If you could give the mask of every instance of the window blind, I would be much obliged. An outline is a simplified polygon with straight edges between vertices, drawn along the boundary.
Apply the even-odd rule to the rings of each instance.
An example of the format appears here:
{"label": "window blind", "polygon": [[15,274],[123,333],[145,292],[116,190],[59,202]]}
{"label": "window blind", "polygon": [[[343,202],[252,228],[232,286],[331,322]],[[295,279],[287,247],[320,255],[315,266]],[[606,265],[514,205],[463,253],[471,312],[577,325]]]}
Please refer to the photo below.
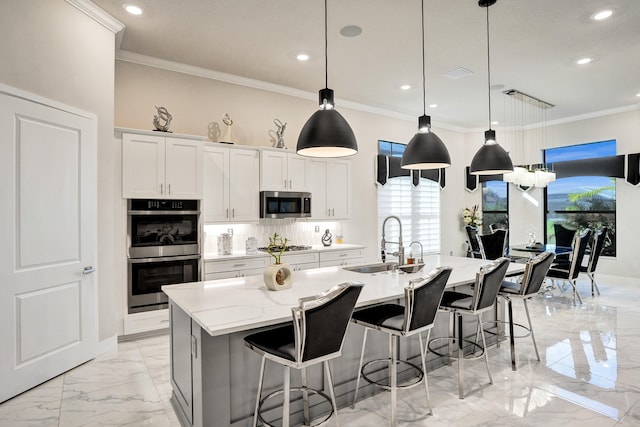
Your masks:
{"label": "window blind", "polygon": [[[417,240],[424,246],[424,254],[440,253],[440,191],[438,183],[422,177],[418,186],[413,186],[410,175],[391,179],[384,186],[378,185],[378,241],[380,241],[382,233],[382,225],[386,217],[393,215],[399,217],[402,223],[403,241],[405,248],[405,254],[407,258],[412,250],[414,257],[419,257],[420,253],[419,245],[415,244],[410,250],[409,245],[411,241]],[[399,228],[397,222],[391,219],[387,223],[385,240],[398,242]],[[397,250],[397,244],[387,244],[387,254]]]}

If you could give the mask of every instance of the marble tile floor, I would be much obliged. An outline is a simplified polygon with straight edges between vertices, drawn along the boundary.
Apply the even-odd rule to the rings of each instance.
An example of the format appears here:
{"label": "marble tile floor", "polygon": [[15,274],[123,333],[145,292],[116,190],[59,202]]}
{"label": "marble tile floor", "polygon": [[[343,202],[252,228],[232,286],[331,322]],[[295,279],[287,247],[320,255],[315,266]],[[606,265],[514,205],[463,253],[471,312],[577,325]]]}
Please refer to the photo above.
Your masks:
{"label": "marble tile floor", "polygon": [[[529,338],[517,339],[518,370],[514,373],[510,368],[508,344],[490,348],[490,356],[494,384],[489,386],[483,360],[465,362],[466,399],[459,401],[457,391],[457,364],[428,372],[434,415],[427,415],[424,389],[420,387],[399,391],[398,417],[400,426],[578,426],[583,427],[640,426],[640,279],[597,275],[602,296],[590,297],[588,280],[578,281],[585,303],[580,306],[571,306],[571,292],[556,289],[549,295],[533,298],[530,307],[542,361],[537,361]],[[179,426],[170,403],[168,336],[163,335],[119,343],[116,351],[105,354],[0,405],[0,426]],[[389,394],[382,393],[357,403],[356,409],[346,408],[339,411],[342,427],[389,426]],[[523,307],[516,301],[514,310],[518,323],[526,323]]]}

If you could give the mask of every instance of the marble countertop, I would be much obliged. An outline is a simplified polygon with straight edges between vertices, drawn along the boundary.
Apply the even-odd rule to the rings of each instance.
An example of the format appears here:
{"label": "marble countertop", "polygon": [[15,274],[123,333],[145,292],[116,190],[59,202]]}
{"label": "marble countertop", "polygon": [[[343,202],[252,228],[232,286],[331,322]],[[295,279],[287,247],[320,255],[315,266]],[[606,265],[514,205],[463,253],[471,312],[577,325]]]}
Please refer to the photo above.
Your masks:
{"label": "marble countertop", "polygon": [[[425,266],[422,271],[411,274],[386,272],[370,274],[364,274],[345,270],[341,267],[329,267],[293,272],[293,286],[289,289],[278,291],[268,291],[261,275],[164,286],[162,288],[172,302],[179,306],[211,336],[218,336],[276,324],[291,320],[291,308],[297,306],[299,298],[316,295],[337,284],[353,281],[363,282],[365,286],[358,300],[357,307],[363,306],[404,297],[403,290],[410,280],[419,278],[437,266],[449,266],[453,268],[447,287],[452,287],[472,282],[480,267],[490,262],[486,260],[438,255],[430,255],[424,258]],[[510,263],[508,275],[524,271],[524,264]]]}
{"label": "marble countertop", "polygon": [[[308,250],[298,250],[285,252],[283,256],[300,254],[304,254],[312,252],[326,252],[348,250],[362,249],[366,246],[353,244],[334,244],[326,248],[324,245],[314,245]],[[203,258],[205,261],[210,260],[231,260],[264,257],[271,257],[268,253],[260,251],[253,254],[248,254],[243,250],[236,250],[230,255],[218,255],[217,252],[205,252]]]}

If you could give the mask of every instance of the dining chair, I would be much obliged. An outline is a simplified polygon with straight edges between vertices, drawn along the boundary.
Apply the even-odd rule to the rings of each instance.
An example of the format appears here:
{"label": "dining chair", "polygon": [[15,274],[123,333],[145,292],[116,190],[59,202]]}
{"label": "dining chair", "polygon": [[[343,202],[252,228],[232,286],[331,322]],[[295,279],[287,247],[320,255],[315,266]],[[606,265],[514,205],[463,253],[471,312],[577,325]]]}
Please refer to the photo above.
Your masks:
{"label": "dining chair", "polygon": [[608,232],[608,227],[604,226],[594,235],[592,240],[591,249],[587,266],[580,266],[580,272],[586,272],[591,281],[591,291],[593,297],[594,295],[594,289],[600,296],[600,292],[595,281],[595,273],[598,261],[604,247],[604,243]]}
{"label": "dining chair", "polygon": [[579,233],[576,233],[572,246],[572,251],[570,255],[570,262],[567,264],[560,264],[554,265],[548,270],[547,277],[551,279],[553,284],[555,284],[555,280],[561,280],[570,283],[573,289],[573,303],[575,304],[577,298],[582,305],[582,299],[577,289],[576,281],[580,271],[580,267],[584,258],[584,257],[591,232],[588,228]]}
{"label": "dining chair", "polygon": [[[531,336],[537,360],[540,361],[540,357],[536,343],[527,301],[538,293],[550,267],[554,259],[554,253],[550,252],[544,252],[527,261],[520,283],[504,280],[497,295],[502,298],[507,302],[510,348],[512,371],[516,370],[515,340],[514,325],[523,328],[529,333],[522,337]],[[528,322],[528,327],[514,322],[513,313],[512,300],[523,300],[526,315]]]}
{"label": "dining chair", "polygon": [[[301,298],[298,306],[292,308],[292,320],[282,326],[252,334],[244,338],[247,347],[262,356],[253,421],[252,427],[256,427],[259,419],[265,426],[271,426],[262,416],[262,407],[267,400],[283,393],[282,427],[289,427],[290,391],[302,392],[304,419],[304,424],[309,426],[311,418],[308,398],[310,394],[315,394],[331,403],[331,411],[320,423],[325,423],[333,414],[337,418],[337,408],[331,373],[328,361],[340,357],[347,328],[357,300],[363,287],[361,282],[348,282],[336,286],[316,296]],[[273,392],[261,399],[266,361],[267,359],[284,366],[284,388]],[[330,398],[323,391],[308,388],[306,371],[307,367],[323,363]],[[302,387],[290,387],[290,368],[301,370]]]}
{"label": "dining chair", "polygon": [[490,234],[480,235],[479,238],[481,255],[483,259],[495,260],[505,255],[508,244],[508,231],[504,229],[497,229],[496,231]]}
{"label": "dining chair", "polygon": [[[567,247],[571,247],[575,236],[577,231],[576,229],[570,229],[566,227],[561,223],[554,223],[555,242],[556,246]],[[560,261],[563,260],[568,261],[570,257],[569,258],[569,254],[560,254],[556,256],[556,261]]]}
{"label": "dining chair", "polygon": [[467,252],[470,257],[475,258],[483,258],[479,240],[479,232],[477,227],[469,225],[466,225],[465,227],[467,246],[468,244]]}

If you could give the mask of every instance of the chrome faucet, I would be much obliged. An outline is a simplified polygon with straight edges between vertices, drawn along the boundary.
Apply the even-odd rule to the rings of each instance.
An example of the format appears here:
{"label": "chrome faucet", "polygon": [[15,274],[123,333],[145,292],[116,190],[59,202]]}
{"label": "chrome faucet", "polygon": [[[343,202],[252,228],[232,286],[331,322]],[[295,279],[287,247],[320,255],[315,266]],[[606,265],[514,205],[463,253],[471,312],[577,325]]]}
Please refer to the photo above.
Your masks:
{"label": "chrome faucet", "polygon": [[[396,216],[391,215],[384,219],[382,227],[381,252],[382,263],[386,262],[386,243],[398,244],[398,250],[390,254],[390,255],[398,257],[398,261],[399,265],[404,265],[405,261],[404,257],[405,251],[403,246],[402,233],[402,227],[401,220]],[[399,242],[387,241],[385,239],[385,230],[386,224],[389,219],[394,219],[398,222],[399,228]]]}
{"label": "chrome faucet", "polygon": [[409,249],[415,243],[417,243],[420,247],[420,257],[418,261],[419,263],[423,263],[423,245],[418,241],[412,241],[409,245]]}

